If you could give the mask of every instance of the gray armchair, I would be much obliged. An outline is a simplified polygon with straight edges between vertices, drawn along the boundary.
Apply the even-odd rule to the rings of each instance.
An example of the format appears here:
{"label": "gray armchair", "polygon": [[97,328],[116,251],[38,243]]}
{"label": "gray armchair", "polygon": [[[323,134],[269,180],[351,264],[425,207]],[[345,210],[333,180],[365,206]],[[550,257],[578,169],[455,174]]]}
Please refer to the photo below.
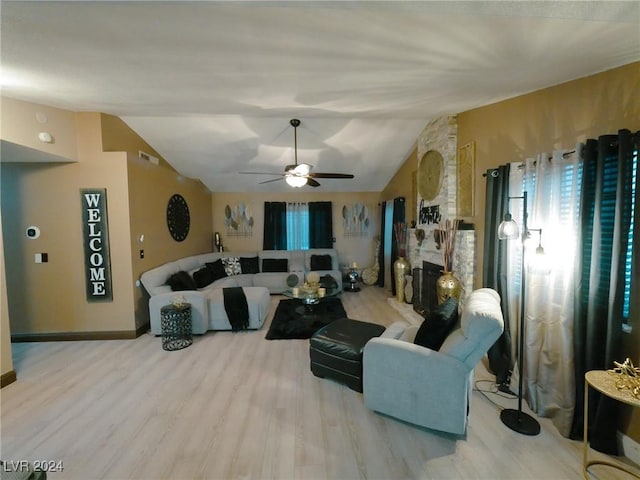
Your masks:
{"label": "gray armchair", "polygon": [[503,318],[500,306],[500,297],[494,290],[484,288],[472,292],[467,299],[460,316],[459,326],[450,333],[438,352],[412,343],[418,328],[403,322],[397,322],[388,327],[381,337],[370,340],[365,346],[363,356],[363,391],[365,405],[372,410],[424,427],[463,435],[466,431],[473,380],[473,372],[476,365],[500,336],[503,330]]}

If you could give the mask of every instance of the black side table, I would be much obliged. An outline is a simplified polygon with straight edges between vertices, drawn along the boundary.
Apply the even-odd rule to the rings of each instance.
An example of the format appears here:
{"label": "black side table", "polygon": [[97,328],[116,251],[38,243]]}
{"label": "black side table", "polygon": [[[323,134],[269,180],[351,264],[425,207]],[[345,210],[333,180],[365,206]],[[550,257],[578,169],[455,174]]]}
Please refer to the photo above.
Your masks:
{"label": "black side table", "polygon": [[179,350],[187,347],[192,344],[192,329],[191,306],[188,302],[178,307],[171,305],[166,305],[161,308],[161,317],[162,345],[163,349],[168,351]]}

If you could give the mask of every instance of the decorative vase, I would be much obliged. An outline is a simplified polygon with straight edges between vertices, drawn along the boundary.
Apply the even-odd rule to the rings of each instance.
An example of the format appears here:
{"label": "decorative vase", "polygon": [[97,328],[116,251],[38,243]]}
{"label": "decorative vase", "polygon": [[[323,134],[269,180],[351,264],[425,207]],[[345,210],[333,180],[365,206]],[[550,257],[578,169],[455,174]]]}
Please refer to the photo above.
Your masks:
{"label": "decorative vase", "polygon": [[411,304],[413,299],[413,293],[414,289],[413,284],[413,276],[409,274],[408,274],[406,275],[405,276],[405,286],[404,290],[405,302],[409,304]]}
{"label": "decorative vase", "polygon": [[436,286],[438,304],[442,304],[448,299],[453,297],[459,300],[461,292],[461,282],[456,278],[452,272],[443,271],[441,276],[437,279]]}
{"label": "decorative vase", "polygon": [[401,255],[394,263],[394,269],[396,288],[396,298],[398,302],[404,302],[405,296],[404,288],[405,286],[405,275],[410,274],[411,268],[409,262]]}

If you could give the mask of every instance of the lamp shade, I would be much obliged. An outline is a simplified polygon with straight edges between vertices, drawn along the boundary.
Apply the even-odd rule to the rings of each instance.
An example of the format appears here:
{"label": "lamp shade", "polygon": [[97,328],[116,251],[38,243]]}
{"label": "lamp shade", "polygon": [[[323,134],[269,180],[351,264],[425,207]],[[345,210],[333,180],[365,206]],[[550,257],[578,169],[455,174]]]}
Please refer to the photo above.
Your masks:
{"label": "lamp shade", "polygon": [[544,275],[549,275],[552,269],[550,257],[544,253],[544,248],[539,244],[535,251],[535,254],[530,256],[527,266],[528,272],[533,274]]}
{"label": "lamp shade", "polygon": [[286,175],[285,178],[286,183],[291,186],[294,187],[298,188],[303,186],[307,184],[307,179],[308,178],[295,175]]}
{"label": "lamp shade", "polygon": [[519,235],[519,228],[516,222],[512,218],[510,213],[506,213],[504,219],[500,224],[498,230],[498,237],[500,240],[511,239],[516,239]]}
{"label": "lamp shade", "polygon": [[304,163],[299,163],[292,171],[297,175],[307,175],[310,173],[312,166],[308,164]]}

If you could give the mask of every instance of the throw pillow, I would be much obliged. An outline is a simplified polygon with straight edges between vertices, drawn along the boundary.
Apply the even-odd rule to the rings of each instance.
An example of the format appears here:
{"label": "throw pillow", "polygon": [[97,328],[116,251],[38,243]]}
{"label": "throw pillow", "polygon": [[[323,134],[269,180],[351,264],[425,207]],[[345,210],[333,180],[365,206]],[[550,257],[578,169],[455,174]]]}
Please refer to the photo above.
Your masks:
{"label": "throw pillow", "polygon": [[184,271],[179,271],[168,278],[166,283],[171,287],[172,291],[196,290],[197,288],[194,280],[188,272]]}
{"label": "throw pillow", "polygon": [[256,257],[240,257],[239,262],[240,260],[241,272],[244,274],[252,274],[259,273],[259,259],[256,255]]}
{"label": "throw pillow", "polygon": [[311,255],[310,262],[310,268],[312,271],[325,270],[332,270],[332,259],[331,255],[327,254],[325,255]]}
{"label": "throw pillow", "polygon": [[262,272],[288,272],[288,259],[285,258],[281,259],[271,259],[265,258],[262,262]]}
{"label": "throw pillow", "polygon": [[439,349],[457,322],[458,318],[458,302],[456,298],[451,297],[431,311],[426,317],[415,336],[414,343],[433,350],[439,350]]}
{"label": "throw pillow", "polygon": [[238,274],[242,273],[241,268],[238,257],[229,257],[221,259],[224,266],[225,271],[228,276],[238,275]]}
{"label": "throw pillow", "polygon": [[300,279],[298,275],[294,273],[292,273],[287,277],[286,281],[287,287],[292,288],[296,286],[300,283]]}
{"label": "throw pillow", "polygon": [[338,284],[335,278],[328,274],[324,275],[320,278],[320,285],[326,288],[334,289],[338,287]]}
{"label": "throw pillow", "polygon": [[210,263],[206,263],[206,266],[212,270],[214,281],[227,276],[224,266],[221,259],[219,259]]}
{"label": "throw pillow", "polygon": [[201,269],[193,273],[193,278],[195,282],[197,288],[203,288],[209,285],[215,281],[213,270],[206,266]]}

